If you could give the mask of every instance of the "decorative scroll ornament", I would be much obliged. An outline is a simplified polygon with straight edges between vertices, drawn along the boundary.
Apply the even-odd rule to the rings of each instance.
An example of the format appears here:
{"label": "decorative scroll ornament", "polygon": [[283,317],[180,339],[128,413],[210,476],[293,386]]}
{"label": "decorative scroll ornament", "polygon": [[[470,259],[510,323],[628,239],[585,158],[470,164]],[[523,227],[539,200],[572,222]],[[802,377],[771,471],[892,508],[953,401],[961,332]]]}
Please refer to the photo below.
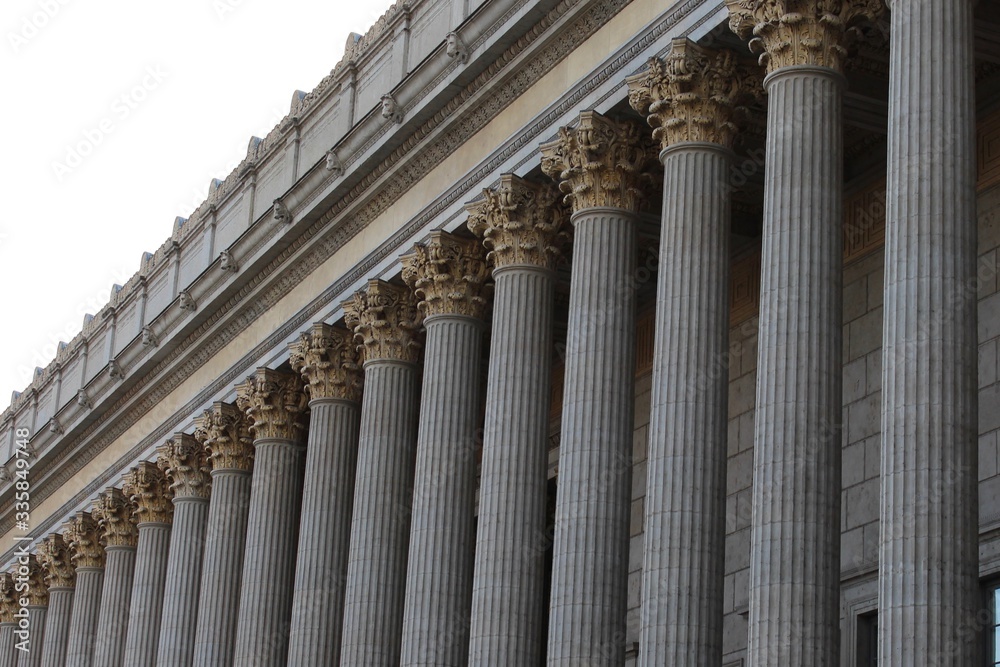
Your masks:
{"label": "decorative scroll ornament", "polygon": [[655,156],[654,146],[647,132],[636,123],[613,121],[594,111],[581,112],[577,126],[560,128],[558,139],[541,145],[542,171],[557,181],[566,201],[576,212],[591,208],[616,208],[637,212],[644,197],[644,186],[652,177],[647,171]]}
{"label": "decorative scroll ornament", "polygon": [[105,563],[105,551],[100,539],[100,529],[96,520],[89,512],[78,512],[67,523],[64,529],[64,537],[69,548],[70,559],[75,569],[86,568],[103,568]]}
{"label": "decorative scroll ornament", "polygon": [[38,561],[43,570],[45,582],[49,589],[56,588],[75,588],[76,573],[71,560],[71,553],[68,545],[61,534],[54,533],[47,536],[38,546]]}
{"label": "decorative scroll ornament", "polygon": [[100,528],[100,539],[105,548],[120,547],[137,547],[138,533],[135,516],[136,506],[125,494],[121,489],[113,487],[99,494],[94,504],[93,514],[97,521]]}
{"label": "decorative scroll ornament", "polygon": [[178,433],[157,450],[157,465],[167,477],[170,490],[174,498],[208,498],[211,490],[210,463],[207,449],[193,435]]}
{"label": "decorative scroll ornament", "polygon": [[842,73],[849,41],[858,35],[856,28],[860,23],[875,22],[884,10],[883,0],[726,0],[730,18],[730,28],[743,39],[748,39],[751,52],[758,55],[759,63],[770,73],[787,66],[808,65],[830,68]]}
{"label": "decorative scroll ornament", "polygon": [[422,326],[422,315],[417,307],[416,300],[408,289],[379,280],[370,280],[365,291],[355,292],[353,299],[343,303],[347,325],[354,330],[355,338],[364,348],[366,360],[395,360],[413,363],[418,361],[421,346],[417,338]]}
{"label": "decorative scroll ornament", "polygon": [[0,623],[15,623],[17,619],[15,615],[19,609],[19,602],[12,573],[4,572],[0,574]]}
{"label": "decorative scroll ornament", "polygon": [[717,50],[701,47],[686,38],[673,39],[671,51],[665,60],[651,57],[645,71],[627,78],[630,105],[638,112],[644,114],[654,130],[652,135],[662,149],[683,142],[708,142],[732,149],[737,129],[736,120],[745,110],[742,104],[751,102],[762,94],[762,78],[759,73],[739,64],[731,50]]}
{"label": "decorative scroll ornament", "polygon": [[528,265],[554,269],[562,256],[562,251],[569,239],[568,212],[561,202],[561,198],[553,186],[526,181],[513,174],[503,174],[499,186],[494,190],[483,190],[483,199],[467,204],[465,208],[469,215],[468,228],[480,238],[489,252],[486,258],[497,268],[513,265]]}
{"label": "decorative scroll ornament", "polygon": [[31,554],[28,556],[27,569],[27,590],[21,595],[27,598],[29,604],[25,606],[48,606],[48,589],[46,571],[43,567],[37,555]]}
{"label": "decorative scroll ornament", "polygon": [[290,363],[293,369],[301,375],[306,385],[305,389],[310,399],[337,399],[360,402],[363,382],[363,373],[361,369],[359,354],[352,332],[345,328],[322,323],[315,323],[308,332],[302,332],[299,340],[290,346]]}
{"label": "decorative scroll ornament", "polygon": [[172,523],[173,508],[172,501],[173,495],[168,478],[162,470],[154,463],[146,461],[142,461],[125,476],[123,484],[123,492],[136,507],[135,513],[138,524],[149,523]]}
{"label": "decorative scroll ornament", "polygon": [[234,404],[216,402],[211,409],[205,411],[204,415],[196,420],[195,438],[206,448],[213,470],[221,470],[230,469],[248,471],[252,469],[254,455],[253,438],[250,432],[247,416]]}
{"label": "decorative scroll ornament", "polygon": [[258,368],[254,375],[248,376],[244,383],[237,386],[237,406],[248,416],[250,423],[250,431],[255,440],[273,439],[301,441],[306,431],[305,418],[308,400],[303,388],[302,379],[296,374],[280,372],[265,368]]}
{"label": "decorative scroll ornament", "polygon": [[416,244],[413,251],[401,258],[403,266],[402,278],[420,300],[418,306],[426,318],[436,315],[461,315],[482,319],[486,313],[489,272],[484,252],[479,241],[475,239],[465,239],[440,231],[431,232],[428,243]]}

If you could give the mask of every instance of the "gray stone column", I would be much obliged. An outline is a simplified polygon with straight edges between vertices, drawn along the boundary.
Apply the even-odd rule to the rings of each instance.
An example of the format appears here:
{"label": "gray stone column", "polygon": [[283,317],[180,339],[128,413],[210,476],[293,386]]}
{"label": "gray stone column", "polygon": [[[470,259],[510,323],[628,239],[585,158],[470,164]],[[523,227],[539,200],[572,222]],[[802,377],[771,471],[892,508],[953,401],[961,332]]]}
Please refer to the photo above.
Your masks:
{"label": "gray stone column", "polygon": [[48,587],[48,610],[45,622],[40,664],[44,667],[60,667],[66,663],[66,653],[76,581],[76,573],[71,561],[71,553],[61,534],[55,533],[45,538],[38,548],[38,560],[44,571],[45,581]]}
{"label": "gray stone column", "polygon": [[291,349],[291,365],[305,379],[310,399],[309,437],[306,455],[306,474],[304,482],[288,654],[288,666],[339,665],[344,597],[344,582],[346,578],[356,470],[362,377],[357,349],[352,333],[345,328],[318,323]]}
{"label": "gray stone column", "polygon": [[42,564],[38,555],[33,554],[28,557],[27,567],[28,577],[28,590],[18,593],[19,597],[26,597],[27,627],[27,636],[15,636],[15,642],[23,645],[25,649],[17,648],[17,659],[16,664],[20,667],[40,667],[42,663],[42,653],[45,640],[46,620],[48,614],[49,596],[47,580],[47,570]]}
{"label": "gray stone column", "polygon": [[341,664],[345,667],[368,666],[395,667],[399,666],[417,424],[419,346],[415,339],[422,321],[414,300],[407,289],[372,279],[365,291],[356,293],[353,300],[344,304],[346,319],[364,345],[365,390],[362,405],[358,457],[342,638]]}
{"label": "gray stone column", "polygon": [[13,575],[8,572],[2,572],[0,576],[0,667],[15,667],[17,659],[17,652],[15,648],[15,637],[14,633],[17,628],[17,621],[15,615],[19,609],[18,595],[15,591],[15,586]]}
{"label": "gray stone column", "polygon": [[441,232],[432,232],[427,244],[418,244],[412,253],[403,257],[403,279],[420,300],[419,307],[425,318],[426,336],[405,598],[401,666],[434,665],[441,667],[463,667],[467,664],[469,619],[474,558],[473,548],[476,469],[480,399],[480,368],[485,308],[484,287],[489,275],[482,246],[477,239],[464,239]]}
{"label": "gray stone column", "polygon": [[664,166],[663,210],[659,262],[646,489],[639,660],[641,665],[718,665],[722,662],[728,383],[730,186],[734,114],[743,84],[754,77],[736,68],[733,53],[702,48],[684,38],[675,39],[666,62],[652,60],[647,71],[628,79],[632,107],[647,116],[662,149],[659,157]]}
{"label": "gray stone column", "polygon": [[299,374],[283,373],[259,367],[238,389],[237,404],[249,417],[254,438],[255,460],[251,492],[234,661],[236,665],[282,666],[286,663],[295,569],[295,563],[304,468],[307,400]]}
{"label": "gray stone column", "polygon": [[839,665],[839,624],[842,384],[842,114],[844,30],[880,3],[869,0],[840,0],[833,2],[775,0],[755,6],[728,0],[732,28],[745,38],[752,37],[751,48],[763,52],[759,61],[767,66],[768,106],[758,360],[750,582],[748,666],[783,664]]}
{"label": "gray stone column", "polygon": [[583,112],[576,127],[562,129],[558,140],[541,146],[543,171],[557,179],[573,205],[574,241],[554,539],[548,646],[548,665],[624,665],[633,428],[635,355],[635,291],[632,283],[637,254],[635,221],[642,171],[655,153],[644,129],[630,123],[615,123],[594,112]]}
{"label": "gray stone column", "polygon": [[70,551],[70,558],[76,572],[76,585],[74,594],[67,641],[65,667],[92,667],[105,570],[105,551],[100,542],[98,523],[89,512],[79,512],[69,520],[64,530],[64,535]]}
{"label": "gray stone column", "polygon": [[129,612],[135,568],[138,533],[135,521],[135,505],[119,488],[112,488],[100,494],[93,510],[100,526],[107,556],[94,654],[94,665],[98,667],[115,667],[123,664],[126,635],[129,623]]}
{"label": "gray stone column", "polygon": [[980,619],[978,529],[977,244],[973,1],[892,0],[891,28],[883,361],[880,560],[879,579],[879,665],[977,665]]}
{"label": "gray stone column", "polygon": [[558,194],[553,187],[529,182],[505,173],[497,190],[484,192],[484,200],[468,204],[470,230],[484,239],[492,263],[495,286],[486,401],[471,616],[469,665],[537,665],[545,654],[543,642],[545,551],[550,539],[546,532],[547,471],[555,270],[565,238],[566,210],[557,204]]}
{"label": "gray stone column", "polygon": [[17,628],[17,621],[5,621],[0,623],[0,667],[15,667],[17,663],[17,651],[15,647],[15,638],[14,633]]}
{"label": "gray stone column", "polygon": [[156,464],[151,462],[142,462],[125,477],[123,491],[137,507],[136,512],[138,532],[134,574],[125,644],[124,663],[127,667],[142,667],[155,664],[158,642],[171,536],[172,508],[172,494],[168,478]]}
{"label": "gray stone column", "polygon": [[161,667],[189,667],[193,662],[198,612],[198,594],[200,588],[211,485],[209,460],[207,450],[196,438],[188,434],[178,433],[158,450],[158,465],[168,477],[173,495],[173,525],[170,543],[155,664]]}
{"label": "gray stone column", "polygon": [[195,435],[207,448],[212,465],[212,489],[205,538],[194,657],[195,667],[227,667],[233,664],[246,536],[254,451],[247,418],[235,405],[216,402],[198,423]]}

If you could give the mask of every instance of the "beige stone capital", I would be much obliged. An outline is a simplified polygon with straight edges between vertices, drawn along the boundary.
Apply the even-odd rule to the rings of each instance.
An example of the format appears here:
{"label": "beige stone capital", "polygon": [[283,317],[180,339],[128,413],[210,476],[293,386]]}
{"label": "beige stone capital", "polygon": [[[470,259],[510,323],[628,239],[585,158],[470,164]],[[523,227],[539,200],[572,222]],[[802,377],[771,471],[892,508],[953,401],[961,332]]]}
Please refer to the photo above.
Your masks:
{"label": "beige stone capital", "polygon": [[71,558],[69,547],[61,534],[54,533],[47,536],[38,546],[38,561],[44,572],[45,582],[49,588],[75,588],[76,573]]}
{"label": "beige stone capital", "polygon": [[316,322],[308,331],[301,334],[299,341],[290,345],[290,363],[293,369],[303,377],[307,394],[311,400],[326,399],[337,399],[360,402],[363,384],[363,375],[360,356],[351,331],[343,327]]}
{"label": "beige stone capital", "polygon": [[211,485],[211,467],[207,449],[193,435],[178,433],[157,450],[157,465],[167,477],[174,498],[209,498]]}
{"label": "beige stone capital", "polygon": [[249,429],[250,423],[248,418],[236,405],[222,402],[215,402],[211,409],[205,411],[203,416],[195,420],[196,427],[194,436],[206,449],[213,470],[231,469],[247,471],[252,470],[254,454],[253,439]]}
{"label": "beige stone capital", "polygon": [[370,280],[365,290],[357,291],[351,300],[344,302],[345,318],[348,325],[354,330],[356,338],[364,348],[366,361],[379,360],[392,360],[415,363],[419,360],[420,344],[418,338],[422,325],[422,315],[418,308],[416,299],[409,289],[378,280]]}
{"label": "beige stone capital", "polygon": [[402,278],[419,300],[418,307],[427,318],[436,315],[461,315],[482,319],[486,312],[490,273],[482,245],[478,240],[461,238],[441,231],[434,231],[426,243],[416,244],[413,251],[401,257],[403,266]]}
{"label": "beige stone capital", "polygon": [[112,487],[100,493],[94,504],[92,512],[99,525],[101,542],[105,548],[120,547],[137,547],[138,533],[135,514],[136,506],[122,490],[116,487]]}
{"label": "beige stone capital", "polygon": [[632,122],[612,120],[594,111],[583,111],[575,126],[559,128],[559,139],[540,145],[542,171],[555,180],[574,212],[592,208],[615,208],[637,212],[645,193],[646,187],[651,178],[648,170],[656,157],[656,150],[647,130]]}
{"label": "beige stone capital", "polygon": [[847,51],[847,42],[852,28],[858,23],[876,20],[884,10],[883,0],[726,0],[730,18],[730,28],[743,39],[749,39],[750,50],[759,56],[759,62],[769,73],[788,66],[803,65],[826,67],[842,73]]}
{"label": "beige stone capital", "polygon": [[0,574],[0,623],[13,623],[17,620],[15,616],[19,608],[18,594],[15,590],[15,584],[13,575],[9,572],[4,572]]}
{"label": "beige stone capital", "polygon": [[100,538],[100,530],[97,520],[88,512],[81,511],[70,518],[64,529],[64,537],[69,548],[71,562],[75,569],[86,568],[103,568],[105,564],[105,551]]}
{"label": "beige stone capital", "polygon": [[28,602],[28,606],[48,606],[48,588],[46,571],[36,554],[30,554],[28,557],[27,569],[28,573],[27,580],[28,588],[21,595],[27,598]]}
{"label": "beige stone capital", "polygon": [[143,461],[125,475],[123,486],[123,492],[135,506],[135,513],[138,524],[147,523],[171,523],[173,517],[172,492],[169,480],[166,475],[155,463]]}
{"label": "beige stone capital", "polygon": [[551,269],[555,268],[569,239],[568,226],[568,211],[562,203],[559,193],[553,186],[526,181],[513,174],[503,174],[498,188],[483,190],[483,199],[467,204],[465,208],[469,215],[467,227],[481,239],[489,252],[486,258],[497,268],[514,265],[531,265]]}
{"label": "beige stone capital", "polygon": [[654,128],[653,137],[663,149],[682,142],[708,142],[732,149],[737,127],[735,122],[742,109],[740,105],[763,93],[761,73],[740,65],[732,51],[703,48],[686,38],[673,39],[671,50],[665,60],[651,58],[645,71],[627,78],[630,105],[637,111],[647,116],[648,123]]}
{"label": "beige stone capital", "polygon": [[250,422],[250,431],[255,440],[272,439],[299,441],[304,439],[308,399],[304,391],[302,380],[298,374],[281,372],[265,368],[258,368],[254,374],[249,376],[243,383],[237,386],[237,405],[247,416]]}

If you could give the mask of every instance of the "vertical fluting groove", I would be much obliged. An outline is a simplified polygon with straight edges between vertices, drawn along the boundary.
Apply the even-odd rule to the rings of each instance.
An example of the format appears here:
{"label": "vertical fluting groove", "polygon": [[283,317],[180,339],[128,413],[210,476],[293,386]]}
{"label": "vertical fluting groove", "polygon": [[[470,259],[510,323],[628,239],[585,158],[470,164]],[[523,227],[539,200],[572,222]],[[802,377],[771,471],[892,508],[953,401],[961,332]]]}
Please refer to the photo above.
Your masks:
{"label": "vertical fluting groove", "polygon": [[162,614],[156,659],[154,663],[159,667],[190,667],[193,661],[198,612],[198,596],[201,583],[207,519],[209,512],[208,498],[174,498],[174,517],[165,582]]}
{"label": "vertical fluting groove", "polygon": [[288,662],[289,667],[309,667],[313,665],[339,665],[340,657],[345,581],[347,569],[358,445],[360,411],[358,403],[340,400],[314,400],[310,405],[309,436],[302,504]]}
{"label": "vertical fluting groove", "polygon": [[554,292],[554,275],[545,269],[528,266],[516,266],[495,271],[494,309],[488,374],[472,602],[469,665],[537,665],[543,656],[544,581],[545,553],[550,540],[546,532],[547,461]]}
{"label": "vertical fluting groove", "polygon": [[396,361],[376,360],[365,363],[365,381],[359,437],[359,446],[342,637],[341,665],[345,667],[374,666],[395,667],[399,666],[416,439],[418,390],[416,366]]}
{"label": "vertical fluting groove", "polygon": [[884,297],[880,557],[879,584],[879,665],[974,665],[978,657],[979,631],[990,617],[978,599],[978,560],[977,230],[975,184],[975,126],[973,60],[973,1],[896,0],[892,5]]}
{"label": "vertical fluting groove", "polygon": [[135,571],[131,596],[131,608],[128,614],[124,661],[125,667],[142,667],[155,664],[161,618],[168,555],[170,546],[171,528],[170,524],[144,523],[138,526],[138,540],[135,559]]}
{"label": "vertical fluting groove", "polygon": [[116,667],[122,664],[124,657],[126,634],[129,623],[129,613],[136,559],[136,547],[108,547],[103,587],[94,653],[94,666],[99,667]]}
{"label": "vertical fluting groove", "polygon": [[473,564],[474,495],[479,401],[480,365],[483,324],[480,320],[466,316],[435,316],[426,320],[426,341],[405,599],[401,666],[465,667],[468,657],[468,636]]}
{"label": "vertical fluting groove", "polygon": [[205,539],[196,633],[194,663],[198,667],[227,667],[232,664],[235,646],[237,615],[239,606],[250,497],[251,475],[248,470],[212,470],[212,488]]}
{"label": "vertical fluting groove", "polygon": [[305,449],[301,444],[285,440],[256,440],[255,445],[255,460],[251,493],[237,630],[234,664],[279,667],[286,664],[295,571],[295,563],[305,458]]}
{"label": "vertical fluting groove", "polygon": [[41,667],[43,663],[43,647],[46,640],[46,622],[48,615],[48,606],[27,606],[30,634],[27,650],[17,650],[17,667]]}
{"label": "vertical fluting groove", "polygon": [[781,665],[839,666],[839,590],[842,382],[842,173],[841,102],[843,78],[832,69],[791,66],[772,73],[765,82],[769,93],[756,408],[750,591],[748,666]]}
{"label": "vertical fluting groove", "polygon": [[15,646],[15,638],[14,633],[17,628],[17,623],[0,623],[0,667],[15,667],[17,658],[17,652]]}
{"label": "vertical fluting groove", "polygon": [[71,588],[49,588],[49,605],[45,625],[44,640],[42,645],[41,660],[42,667],[61,667],[68,663],[66,657],[70,626],[71,612],[73,605],[75,589]]}
{"label": "vertical fluting groove", "polygon": [[72,598],[72,606],[67,643],[65,667],[89,667],[93,665],[94,648],[104,580],[104,568],[77,568],[75,593]]}
{"label": "vertical fluting groove", "polygon": [[721,664],[723,606],[728,378],[728,293],[730,190],[727,179],[732,156],[729,150],[708,144],[683,144],[662,154],[665,169],[649,437],[639,660],[643,666],[676,665],[712,666]]}
{"label": "vertical fluting groove", "polygon": [[605,665],[610,667],[624,665],[634,391],[635,326],[635,293],[633,283],[636,258],[635,223],[629,212],[615,209],[587,209],[572,218],[575,226],[559,468],[559,482],[556,507],[548,655],[549,666]]}

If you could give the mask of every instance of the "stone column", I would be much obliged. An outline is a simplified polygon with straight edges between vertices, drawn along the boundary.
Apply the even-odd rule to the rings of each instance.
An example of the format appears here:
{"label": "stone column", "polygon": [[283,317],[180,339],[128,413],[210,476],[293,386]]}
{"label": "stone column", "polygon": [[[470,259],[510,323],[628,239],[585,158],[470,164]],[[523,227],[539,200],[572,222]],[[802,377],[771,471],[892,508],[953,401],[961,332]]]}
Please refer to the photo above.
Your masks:
{"label": "stone column", "polygon": [[728,387],[730,184],[735,111],[750,85],[759,90],[760,78],[737,67],[733,52],[702,48],[685,38],[677,38],[666,60],[651,59],[647,71],[628,79],[631,106],[647,117],[661,148],[660,159],[665,169],[649,433],[639,663],[646,666],[685,664],[720,665],[722,661]]}
{"label": "stone column", "polygon": [[199,667],[227,667],[233,664],[245,547],[254,452],[248,421],[244,413],[232,404],[217,402],[197,423],[195,436],[207,449],[211,463],[212,488],[206,529],[194,656],[194,666]]}
{"label": "stone column", "polygon": [[624,665],[625,645],[635,361],[635,291],[632,284],[637,254],[635,216],[640,202],[643,172],[655,153],[647,132],[634,123],[615,123],[596,112],[581,112],[577,128],[561,128],[559,139],[541,146],[543,171],[557,180],[573,210],[574,240],[553,557],[548,656],[548,665]]}
{"label": "stone column", "polygon": [[555,269],[568,236],[564,230],[567,218],[553,186],[527,182],[512,174],[503,174],[498,189],[484,191],[484,199],[467,205],[469,228],[484,240],[493,268],[495,287],[483,441],[470,632],[469,665],[537,665],[545,654],[543,640],[546,531],[547,470]]}
{"label": "stone column", "polygon": [[306,454],[306,475],[304,481],[288,657],[289,666],[339,665],[343,617],[344,585],[347,569],[356,468],[362,379],[359,356],[352,333],[345,328],[318,323],[292,347],[291,366],[303,376],[310,399],[309,439]]}
{"label": "stone column", "polygon": [[40,664],[44,667],[60,667],[66,663],[66,653],[76,580],[76,573],[71,561],[71,555],[68,547],[61,534],[53,533],[41,542],[38,548],[38,560],[43,569],[49,596],[48,609],[45,621]]}
{"label": "stone column", "polygon": [[46,582],[46,571],[35,554],[30,554],[27,560],[27,590],[18,592],[19,598],[18,602],[27,601],[24,608],[27,613],[27,637],[15,635],[15,640],[18,645],[16,653],[18,667],[40,667],[42,663],[42,654],[45,638],[45,626],[49,602],[48,586]]}
{"label": "stone column", "polygon": [[879,572],[879,665],[977,665],[981,604],[978,580],[978,537],[977,244],[973,1],[933,2],[926,0],[892,0],[891,27],[883,360],[880,565]]}
{"label": "stone column", "polygon": [[101,538],[107,555],[94,654],[94,665],[98,667],[113,667],[123,664],[126,635],[129,623],[129,612],[135,565],[138,536],[135,513],[136,505],[119,489],[113,487],[99,495],[94,507],[93,513],[101,528]]}
{"label": "stone column", "polygon": [[98,523],[89,512],[79,512],[68,521],[63,532],[69,548],[70,558],[76,572],[76,584],[73,596],[66,651],[65,667],[92,667],[105,571],[105,550],[101,543]]}
{"label": "stone column", "polygon": [[255,456],[242,580],[234,664],[278,667],[286,663],[295,569],[295,563],[304,468],[307,400],[299,374],[283,373],[259,367],[256,372],[237,388],[237,404],[248,416],[254,441]]}
{"label": "stone column", "polygon": [[468,656],[468,635],[474,555],[473,550],[476,469],[480,400],[480,365],[486,303],[484,290],[489,274],[481,244],[475,239],[464,239],[438,231],[431,233],[428,243],[417,245],[412,253],[403,257],[403,279],[420,300],[418,305],[425,319],[426,336],[405,598],[401,666],[434,665],[441,667],[465,667]]}
{"label": "stone column", "polygon": [[15,647],[15,637],[14,633],[17,628],[17,620],[15,616],[19,609],[18,600],[18,595],[15,591],[15,585],[13,575],[8,572],[0,573],[0,667],[15,667],[17,659],[17,651]]}
{"label": "stone column", "polygon": [[138,537],[135,560],[135,567],[125,644],[124,663],[127,667],[141,667],[155,664],[158,642],[171,536],[172,510],[172,493],[168,478],[155,463],[143,461],[126,476],[123,487],[124,492],[136,506]]}
{"label": "stone column", "polygon": [[399,666],[417,423],[419,345],[416,340],[422,320],[409,289],[372,279],[366,289],[344,304],[346,320],[364,346],[365,393],[363,397],[342,638],[341,666],[351,667],[360,665],[394,667]]}
{"label": "stone column", "polygon": [[780,664],[839,665],[839,625],[842,381],[842,112],[844,42],[846,29],[882,4],[877,0],[792,1],[780,0],[752,3],[728,0],[731,28],[747,39],[767,70],[768,106],[760,311],[751,550],[748,666]]}
{"label": "stone column", "polygon": [[158,450],[157,464],[167,475],[173,495],[173,522],[165,581],[158,644],[155,664],[161,667],[189,667],[193,662],[198,612],[198,594],[202,578],[203,560],[211,486],[208,453],[204,446],[192,435],[177,433]]}

